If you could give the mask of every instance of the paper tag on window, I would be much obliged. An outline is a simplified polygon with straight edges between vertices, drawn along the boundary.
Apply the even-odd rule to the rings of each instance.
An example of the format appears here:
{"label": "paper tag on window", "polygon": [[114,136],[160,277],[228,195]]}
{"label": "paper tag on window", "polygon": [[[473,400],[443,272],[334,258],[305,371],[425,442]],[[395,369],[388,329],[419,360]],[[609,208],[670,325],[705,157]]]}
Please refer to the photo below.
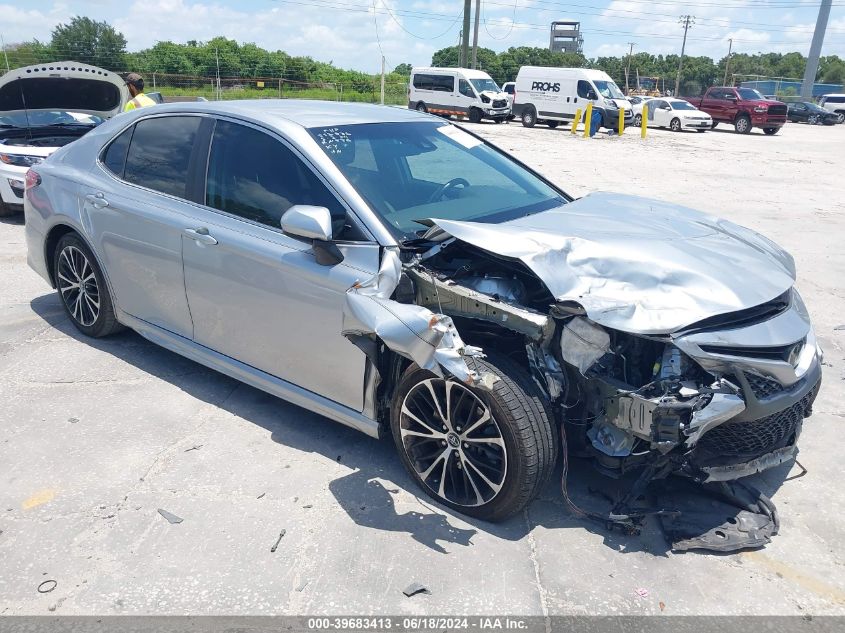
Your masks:
{"label": "paper tag on window", "polygon": [[452,125],[447,125],[436,129],[441,133],[465,147],[469,149],[482,144],[481,140],[476,138],[460,129]]}

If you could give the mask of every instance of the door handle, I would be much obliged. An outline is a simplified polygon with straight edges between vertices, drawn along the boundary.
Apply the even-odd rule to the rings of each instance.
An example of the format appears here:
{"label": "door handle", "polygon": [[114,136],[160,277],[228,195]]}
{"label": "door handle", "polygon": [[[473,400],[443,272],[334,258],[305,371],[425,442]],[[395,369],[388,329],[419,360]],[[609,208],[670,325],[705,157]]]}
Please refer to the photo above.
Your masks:
{"label": "door handle", "polygon": [[101,208],[109,206],[109,203],[102,192],[99,192],[95,194],[87,194],[86,197],[95,208]]}
{"label": "door handle", "polygon": [[210,235],[206,227],[200,227],[196,229],[186,228],[182,231],[188,237],[201,244],[210,245],[215,245],[219,243],[215,238]]}

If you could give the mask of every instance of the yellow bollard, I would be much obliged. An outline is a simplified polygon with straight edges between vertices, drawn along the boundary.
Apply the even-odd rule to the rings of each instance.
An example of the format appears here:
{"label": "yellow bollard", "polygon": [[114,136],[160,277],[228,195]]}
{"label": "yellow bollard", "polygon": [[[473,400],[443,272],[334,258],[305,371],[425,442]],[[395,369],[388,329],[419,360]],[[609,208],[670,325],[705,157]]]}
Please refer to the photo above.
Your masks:
{"label": "yellow bollard", "polygon": [[618,133],[621,137],[624,131],[624,119],[625,109],[621,107],[619,111],[618,124]]}
{"label": "yellow bollard", "polygon": [[576,134],[577,127],[581,117],[582,110],[579,107],[576,111],[572,124],[571,129],[571,134]]}
{"label": "yellow bollard", "polygon": [[589,138],[590,134],[592,112],[593,106],[592,102],[587,104],[585,115],[585,124],[583,136],[585,138]]}
{"label": "yellow bollard", "polygon": [[646,138],[647,128],[647,118],[648,114],[647,112],[648,108],[646,103],[642,110],[641,119],[641,138],[644,139]]}

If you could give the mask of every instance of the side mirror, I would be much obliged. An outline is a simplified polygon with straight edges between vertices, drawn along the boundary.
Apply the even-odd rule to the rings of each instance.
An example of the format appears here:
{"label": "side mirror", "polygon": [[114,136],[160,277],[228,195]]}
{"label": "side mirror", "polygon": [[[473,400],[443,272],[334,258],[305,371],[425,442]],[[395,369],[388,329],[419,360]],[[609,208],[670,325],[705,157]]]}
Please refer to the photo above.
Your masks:
{"label": "side mirror", "polygon": [[285,212],[280,221],[281,227],[285,234],[295,237],[312,240],[312,246],[317,264],[329,266],[337,264],[343,261],[344,257],[337,245],[332,242],[332,220],[330,211],[325,207],[306,205],[294,205]]}

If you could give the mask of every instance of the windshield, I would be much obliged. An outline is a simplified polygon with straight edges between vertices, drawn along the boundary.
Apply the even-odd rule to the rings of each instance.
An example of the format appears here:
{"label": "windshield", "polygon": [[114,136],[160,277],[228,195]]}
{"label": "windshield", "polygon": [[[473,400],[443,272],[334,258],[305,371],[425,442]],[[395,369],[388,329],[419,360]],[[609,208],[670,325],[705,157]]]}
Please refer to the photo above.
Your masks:
{"label": "windshield", "polygon": [[697,110],[694,106],[688,102],[684,101],[674,101],[670,102],[673,109],[678,110]]}
{"label": "windshield", "polygon": [[18,112],[0,115],[0,126],[27,128],[28,127],[41,127],[55,125],[85,125],[93,127],[102,123],[104,119],[95,115],[85,114],[76,112],[59,110],[49,111],[39,110],[27,112]]}
{"label": "windshield", "polygon": [[739,88],[738,91],[740,98],[744,100],[763,100],[764,98],[761,93],[756,90],[747,88]]}
{"label": "windshield", "polygon": [[505,155],[453,125],[428,121],[408,123],[378,123],[316,128],[309,130],[312,136],[354,187],[399,239],[417,238],[427,228],[418,221],[430,218],[498,223],[552,208],[568,202],[563,195]]}
{"label": "windshield", "polygon": [[613,81],[594,81],[595,86],[601,95],[606,98],[621,99],[625,98],[624,94],[623,94]]}
{"label": "windshield", "polygon": [[469,79],[470,82],[478,93],[485,91],[500,92],[500,90],[496,83],[490,78],[477,78],[475,79]]}

